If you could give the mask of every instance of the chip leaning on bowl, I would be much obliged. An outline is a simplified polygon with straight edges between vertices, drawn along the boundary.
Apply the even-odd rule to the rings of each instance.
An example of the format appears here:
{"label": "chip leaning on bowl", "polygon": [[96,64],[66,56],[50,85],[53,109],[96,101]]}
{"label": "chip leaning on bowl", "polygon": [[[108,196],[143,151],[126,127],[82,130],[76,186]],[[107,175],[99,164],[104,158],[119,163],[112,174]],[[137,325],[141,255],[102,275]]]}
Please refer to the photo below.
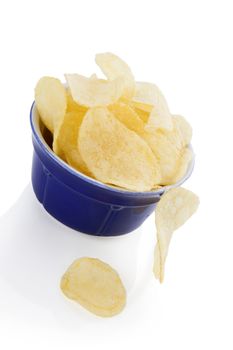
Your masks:
{"label": "chip leaning on bowl", "polygon": [[180,180],[186,172],[193,155],[189,145],[192,135],[191,125],[181,116],[171,114],[163,94],[156,85],[150,83],[136,82],[128,65],[115,55],[111,53],[96,54],[96,63],[108,79],[100,79],[94,74],[90,78],[75,74],[66,74],[67,88],[57,79],[52,77],[44,77],[40,79],[35,88],[35,103],[43,123],[53,136],[53,151],[76,170],[103,183],[134,191],[149,191],[162,186],[174,184]]}

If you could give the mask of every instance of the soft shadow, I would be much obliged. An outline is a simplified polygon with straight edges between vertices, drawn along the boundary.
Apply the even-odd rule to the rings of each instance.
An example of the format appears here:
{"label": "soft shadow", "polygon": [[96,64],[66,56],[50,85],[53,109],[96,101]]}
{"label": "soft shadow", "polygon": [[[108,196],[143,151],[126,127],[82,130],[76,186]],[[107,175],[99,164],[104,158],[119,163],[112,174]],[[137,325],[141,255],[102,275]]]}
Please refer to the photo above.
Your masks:
{"label": "soft shadow", "polygon": [[[20,197],[14,205],[5,215],[0,218],[0,276],[16,291],[35,304],[38,304],[63,318],[66,312],[70,313],[76,312],[72,305],[68,303],[61,293],[59,287],[60,278],[69,265],[77,258],[83,256],[97,257],[108,263],[118,271],[129,294],[133,291],[134,295],[136,289],[141,287],[141,283],[137,275],[138,257],[141,253],[138,249],[142,234],[141,228],[129,234],[123,236],[106,238],[86,235],[73,230],[63,225],[49,215],[40,204],[37,200],[33,192],[31,185],[28,185]],[[86,317],[85,312],[80,312],[81,317]],[[145,276],[142,272],[143,280],[143,286],[145,283]]]}

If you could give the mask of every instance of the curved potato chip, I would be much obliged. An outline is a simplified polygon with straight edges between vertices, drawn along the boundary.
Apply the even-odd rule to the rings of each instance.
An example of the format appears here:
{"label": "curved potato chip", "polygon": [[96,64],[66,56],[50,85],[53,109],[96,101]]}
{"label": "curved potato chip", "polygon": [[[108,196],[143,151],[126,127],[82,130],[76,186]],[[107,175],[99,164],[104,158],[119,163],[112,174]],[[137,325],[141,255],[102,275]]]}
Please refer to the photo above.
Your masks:
{"label": "curved potato chip", "polygon": [[171,189],[164,194],[163,195],[157,205],[155,212],[155,220],[157,232],[157,244],[155,248],[154,257],[154,271],[155,277],[159,279],[161,283],[164,278],[164,268],[169,246],[172,236],[173,232],[181,226],[194,214],[197,209],[199,204],[199,200],[197,196],[192,192],[183,188],[179,187]]}
{"label": "curved potato chip", "polygon": [[117,272],[107,264],[98,259],[84,257],[73,262],[73,263],[62,277],[60,286],[63,293],[69,298],[77,302],[90,312],[102,317],[111,317],[121,312],[126,304],[126,292],[121,280]]}
{"label": "curved potato chip", "polygon": [[140,117],[137,114],[131,107],[121,102],[115,104],[108,107],[108,108],[120,122],[121,122],[129,129],[136,132],[136,133],[140,135],[140,134],[144,133],[144,124]]}
{"label": "curved potato chip", "polygon": [[[187,170],[190,161],[192,157],[192,153],[189,149],[185,151],[186,147],[186,143],[188,138],[181,129],[181,118],[172,118],[173,124],[173,130],[160,129],[154,130],[153,129],[148,132],[144,133],[143,138],[148,143],[159,162],[161,173],[161,185],[167,185],[172,184],[176,182],[182,178]],[[187,124],[182,120],[182,127]],[[145,126],[146,132],[148,130]]]}
{"label": "curved potato chip", "polygon": [[177,150],[181,151],[185,146],[182,133],[181,134],[179,127],[178,129],[175,123],[173,123],[173,129],[170,131],[166,130],[160,131],[166,136],[172,146],[173,145]]}
{"label": "curved potato chip", "polygon": [[[155,156],[159,163],[161,171],[161,184],[171,184],[173,180],[175,172],[178,166],[179,155],[180,153],[171,144],[169,140],[165,135],[161,134],[155,135],[151,135],[145,132],[144,127],[144,123],[134,110],[129,106],[121,102],[108,107],[108,108],[120,122],[121,122],[129,129],[136,132],[140,136],[146,141],[152,150]],[[154,190],[158,185],[156,181],[153,187]],[[180,173],[176,177],[176,178],[183,173],[180,168]],[[182,170],[186,170],[184,164]]]}
{"label": "curved potato chip", "polygon": [[78,135],[80,126],[87,111],[87,108],[80,106],[76,105],[74,110],[66,113],[65,117],[62,124],[59,129],[54,135],[54,139],[53,146],[54,152],[59,156],[64,155],[65,158],[68,164],[75,168],[77,170],[89,176],[93,176],[92,175],[82,158],[79,152],[77,145]]}
{"label": "curved potato chip", "polygon": [[61,82],[57,79],[52,77],[42,77],[38,82],[35,88],[35,102],[41,118],[45,126],[53,133],[56,128],[62,121],[65,115],[67,105],[66,98],[66,92],[64,87]]}
{"label": "curved potato chip", "polygon": [[80,111],[80,106],[81,108],[85,108],[85,107],[80,105],[74,101],[71,95],[69,90],[66,90],[67,103],[67,107],[66,112],[72,112],[76,110]]}
{"label": "curved potato chip", "polygon": [[94,77],[89,78],[76,74],[65,74],[66,79],[73,99],[78,104],[88,107],[105,106],[114,103],[119,100],[123,93],[123,82],[121,78],[110,81],[105,80],[101,79],[97,79]]}
{"label": "curved potato chip", "polygon": [[185,118],[179,115],[173,115],[173,120],[176,128],[179,129],[180,132],[182,136],[183,140],[183,145],[186,146],[191,142],[192,134],[192,128],[190,124],[189,124]]}
{"label": "curved potato chip", "polygon": [[133,100],[132,99],[130,103],[134,108],[138,108],[137,109],[148,113],[148,117],[149,119],[149,114],[150,114],[153,108],[153,105],[152,104],[148,104]]}
{"label": "curved potato chip", "polygon": [[137,108],[132,104],[131,106],[137,114],[142,120],[145,124],[146,124],[149,118],[150,113],[138,108]]}
{"label": "curved potato chip", "polygon": [[96,55],[95,59],[96,63],[100,68],[105,75],[109,80],[113,80],[119,78],[120,76],[123,80],[124,88],[123,96],[127,98],[131,98],[134,94],[135,88],[135,83],[133,75],[130,68],[129,67],[124,61],[117,56],[111,53],[106,52],[108,53],[101,53]]}
{"label": "curved potato chip", "polygon": [[173,128],[173,120],[168,108],[167,104],[162,100],[160,99],[158,103],[154,106],[149,116],[147,123],[145,127],[145,130],[152,132],[158,129],[171,131]]}
{"label": "curved potato chip", "polygon": [[80,153],[87,166],[97,179],[105,183],[119,186],[130,190],[139,191],[147,191],[160,182],[160,173],[157,161],[151,150],[144,140],[138,136],[135,132],[131,131],[115,118],[113,114],[106,108],[91,109],[87,112],[80,128],[78,145]]}
{"label": "curved potato chip", "polygon": [[189,165],[193,157],[193,153],[191,149],[186,147],[182,152],[177,167],[177,169],[173,178],[171,181],[171,185],[173,183],[175,183],[182,179],[186,173]]}
{"label": "curved potato chip", "polygon": [[143,110],[147,112],[151,112],[154,106],[167,105],[166,101],[162,93],[158,87],[154,84],[145,82],[136,82],[136,86],[135,93],[132,99],[131,103],[137,108]]}

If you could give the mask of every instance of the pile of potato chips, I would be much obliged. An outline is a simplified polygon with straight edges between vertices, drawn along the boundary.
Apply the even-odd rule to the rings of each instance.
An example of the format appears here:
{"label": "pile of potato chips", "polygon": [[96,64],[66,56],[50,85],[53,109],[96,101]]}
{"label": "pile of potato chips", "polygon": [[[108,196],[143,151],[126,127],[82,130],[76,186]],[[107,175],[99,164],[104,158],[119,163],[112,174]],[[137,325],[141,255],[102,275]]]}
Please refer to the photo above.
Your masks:
{"label": "pile of potato chips", "polygon": [[128,65],[118,57],[111,53],[96,54],[96,62],[107,79],[99,79],[95,74],[90,77],[85,77],[78,74],[65,74],[67,89],[57,78],[47,77],[41,78],[35,87],[35,100],[42,122],[53,135],[53,151],[71,166],[84,174],[104,183],[133,191],[149,191],[165,185],[169,185],[175,183],[184,176],[192,157],[192,153],[189,146],[192,135],[192,129],[188,123],[183,117],[171,114],[164,96],[156,85],[143,82],[136,82]]}
{"label": "pile of potato chips", "polygon": [[[149,191],[162,186],[174,184],[182,178],[186,172],[193,155],[189,146],[192,135],[192,129],[186,120],[181,116],[171,114],[164,96],[156,85],[144,82],[136,82],[128,65],[118,57],[111,53],[96,54],[96,62],[107,79],[100,79],[94,74],[90,78],[75,74],[66,74],[67,88],[57,79],[50,77],[43,77],[37,84],[35,91],[35,102],[42,121],[46,127],[53,135],[53,151],[71,166],[86,175],[104,183],[133,191]],[[60,286],[63,293],[69,298],[77,302],[85,308],[98,316],[107,317],[113,316],[122,311],[126,303],[126,291],[118,273],[106,263],[97,259],[84,257],[74,261],[62,277]],[[186,222],[197,209],[199,202],[198,197],[190,191],[180,187],[168,190],[162,197],[157,205],[155,213],[155,220],[157,232],[157,242],[154,254],[154,276],[162,282],[164,277],[164,268],[170,242],[174,231]]]}

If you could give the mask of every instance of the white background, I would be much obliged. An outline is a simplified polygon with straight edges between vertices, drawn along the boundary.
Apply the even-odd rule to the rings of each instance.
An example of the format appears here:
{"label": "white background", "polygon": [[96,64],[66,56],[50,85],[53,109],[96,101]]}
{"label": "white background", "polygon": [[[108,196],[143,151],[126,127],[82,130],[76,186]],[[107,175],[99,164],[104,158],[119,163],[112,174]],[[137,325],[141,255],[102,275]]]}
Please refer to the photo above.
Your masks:
{"label": "white background", "polygon": [[[0,2],[0,160],[0,232],[0,349],[7,349],[116,349],[140,348],[155,349],[232,349],[233,307],[233,295],[232,158],[233,68],[232,37],[233,27],[231,1],[186,0],[174,1],[126,1],[81,0],[71,1],[9,1]],[[171,112],[184,115],[194,128],[193,146],[196,154],[195,172],[185,186],[200,195],[201,203],[198,213],[174,235],[167,261],[165,280],[163,286],[153,279],[150,266],[155,238],[153,218],[149,219],[135,235],[109,241],[92,239],[65,228],[47,215],[33,197],[29,186],[32,151],[29,112],[37,80],[45,74],[62,78],[64,72],[76,72],[89,75],[97,70],[94,64],[94,53],[111,51],[119,55],[129,63],[137,79],[154,82],[161,88],[167,98]],[[59,291],[59,279],[66,268],[80,253],[80,244],[86,254],[102,256],[118,269],[129,290],[128,305],[122,314],[112,319],[101,319],[90,314],[63,298]],[[3,215],[15,201],[15,207],[7,214]],[[26,186],[23,195],[17,200]]]}

